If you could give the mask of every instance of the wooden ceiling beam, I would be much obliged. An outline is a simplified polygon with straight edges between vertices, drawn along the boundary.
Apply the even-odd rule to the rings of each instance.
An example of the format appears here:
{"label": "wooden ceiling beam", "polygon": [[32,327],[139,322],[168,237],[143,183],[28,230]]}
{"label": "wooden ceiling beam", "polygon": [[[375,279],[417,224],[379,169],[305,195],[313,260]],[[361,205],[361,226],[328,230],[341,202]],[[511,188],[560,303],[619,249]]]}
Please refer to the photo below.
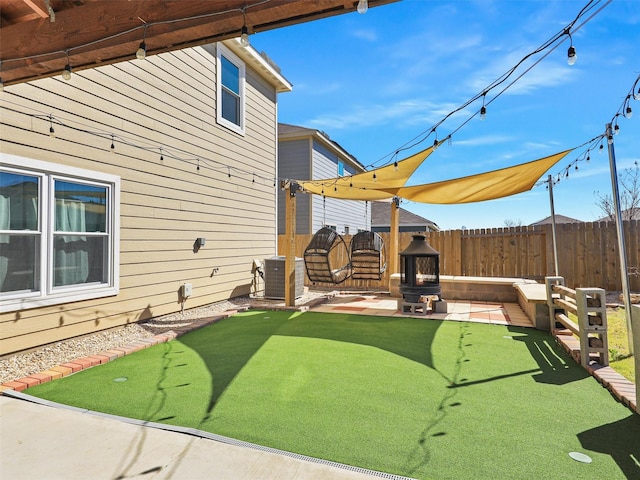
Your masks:
{"label": "wooden ceiling beam", "polygon": [[[55,21],[50,21],[46,11],[39,9],[39,18],[1,26],[0,33],[2,40],[0,44],[0,75],[5,85],[56,75],[62,71],[68,60],[74,71],[136,58],[135,53],[144,36],[148,55],[209,43],[239,36],[245,17],[250,33],[258,32],[354,11],[359,0],[272,0],[264,2],[245,0],[145,0],[131,1],[125,0],[91,1],[85,0],[65,4],[66,8],[55,12]],[[369,0],[370,8],[399,0]],[[37,6],[36,0],[23,0]]]}
{"label": "wooden ceiling beam", "polygon": [[35,14],[41,18],[48,18],[49,16],[48,12],[44,10],[32,0],[23,0],[23,1],[29,8],[35,12]]}

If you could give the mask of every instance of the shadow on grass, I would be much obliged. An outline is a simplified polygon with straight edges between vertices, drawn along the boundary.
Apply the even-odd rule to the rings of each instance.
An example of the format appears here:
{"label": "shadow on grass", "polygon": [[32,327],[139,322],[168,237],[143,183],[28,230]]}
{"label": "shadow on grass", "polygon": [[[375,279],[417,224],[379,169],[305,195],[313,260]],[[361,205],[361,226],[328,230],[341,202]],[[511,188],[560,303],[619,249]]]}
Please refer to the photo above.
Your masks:
{"label": "shadow on grass", "polygon": [[578,434],[577,436],[583,448],[594,451],[610,455],[627,478],[640,478],[640,415],[632,415],[628,417],[613,423],[606,424]]}
{"label": "shadow on grass", "polygon": [[201,357],[210,373],[212,381],[211,396],[207,410],[207,414],[203,421],[207,420],[213,408],[224,391],[240,371],[269,338],[277,332],[288,320],[288,316],[273,314],[273,312],[252,311],[237,316],[232,319],[226,319],[203,329],[192,332],[180,337],[180,342],[192,349]]}
{"label": "shadow on grass", "polygon": [[[575,363],[570,357],[555,341],[549,333],[528,328],[516,327],[509,327],[508,330],[513,333],[517,333],[517,335],[512,336],[513,340],[524,342],[532,357],[538,365],[540,373],[533,375],[534,380],[540,383],[562,385],[587,378],[589,375],[587,371],[583,369],[570,368],[569,362]],[[538,370],[521,372],[524,374],[534,373]]]}
{"label": "shadow on grass", "polygon": [[435,369],[431,353],[431,344],[441,321],[427,321],[416,324],[415,319],[411,319],[316,313],[312,312],[288,314],[281,312],[252,311],[237,315],[230,321],[224,320],[204,329],[181,336],[180,341],[193,350],[201,357],[210,373],[212,380],[212,392],[206,415],[203,421],[207,420],[221,395],[254,354],[274,335],[314,338],[364,345],[382,349],[420,363]]}
{"label": "shadow on grass", "polygon": [[[409,458],[414,460],[408,465],[408,471],[410,475],[414,475],[429,463],[432,455],[431,451],[433,447],[430,440],[447,435],[446,431],[439,429],[439,425],[445,420],[451,409],[463,405],[458,401],[454,401],[454,397],[459,393],[455,390],[451,389],[446,389],[430,421],[426,423],[418,439],[418,444],[414,450],[410,452]],[[456,351],[456,358],[452,375],[448,377],[438,371],[443,378],[448,381],[448,388],[454,388],[462,381],[466,380],[461,375],[464,364],[470,360],[465,351],[465,347],[467,345],[467,336],[471,334],[469,331],[469,324],[466,322],[460,322],[458,339]]]}

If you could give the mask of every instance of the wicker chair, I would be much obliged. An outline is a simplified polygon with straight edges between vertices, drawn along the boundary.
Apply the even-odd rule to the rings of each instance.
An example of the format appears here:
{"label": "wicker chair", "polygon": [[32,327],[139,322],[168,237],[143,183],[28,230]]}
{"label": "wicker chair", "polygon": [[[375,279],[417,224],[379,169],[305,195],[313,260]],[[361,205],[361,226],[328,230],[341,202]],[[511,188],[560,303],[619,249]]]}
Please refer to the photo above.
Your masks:
{"label": "wicker chair", "polygon": [[304,253],[304,258],[307,275],[311,282],[318,282],[338,284],[349,278],[351,274],[351,263],[348,249],[344,240],[334,229],[328,227],[324,227],[316,232]]}
{"label": "wicker chair", "polygon": [[386,255],[384,242],[381,236],[374,232],[366,231],[362,231],[355,234],[351,241],[350,252],[353,279],[374,280],[380,280],[386,269]]}

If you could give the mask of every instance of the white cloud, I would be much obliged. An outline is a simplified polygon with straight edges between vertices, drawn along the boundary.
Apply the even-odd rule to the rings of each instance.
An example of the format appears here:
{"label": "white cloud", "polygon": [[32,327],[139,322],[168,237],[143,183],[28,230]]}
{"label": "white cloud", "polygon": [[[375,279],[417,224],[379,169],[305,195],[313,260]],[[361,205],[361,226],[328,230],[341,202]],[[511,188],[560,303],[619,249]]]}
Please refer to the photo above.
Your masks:
{"label": "white cloud", "polygon": [[353,37],[363,40],[371,42],[377,41],[378,37],[377,33],[373,30],[369,29],[355,29],[350,32]]}
{"label": "white cloud", "polygon": [[[524,62],[507,78],[488,95],[491,98],[496,94],[508,87],[504,94],[518,95],[529,94],[540,88],[560,85],[573,82],[578,74],[579,70],[550,60],[546,58],[526,72],[526,70],[533,65],[531,61]],[[525,55],[518,51],[503,57],[484,69],[478,72],[476,76],[467,83],[472,91],[482,91],[489,85],[504,77]],[[564,55],[556,50],[550,55]],[[541,57],[537,57],[534,61]]]}
{"label": "white cloud", "polygon": [[492,145],[509,142],[514,140],[512,137],[500,135],[487,135],[485,136],[477,137],[464,140],[454,140],[455,146],[459,146],[472,147],[479,146]]}
{"label": "white cloud", "polygon": [[339,114],[322,114],[311,119],[305,123],[313,127],[331,130],[361,128],[375,125],[382,126],[396,121],[404,125],[410,125],[423,124],[426,129],[457,107],[450,103],[438,104],[428,101],[411,99],[385,104],[376,104],[356,106],[349,111],[347,107]]}

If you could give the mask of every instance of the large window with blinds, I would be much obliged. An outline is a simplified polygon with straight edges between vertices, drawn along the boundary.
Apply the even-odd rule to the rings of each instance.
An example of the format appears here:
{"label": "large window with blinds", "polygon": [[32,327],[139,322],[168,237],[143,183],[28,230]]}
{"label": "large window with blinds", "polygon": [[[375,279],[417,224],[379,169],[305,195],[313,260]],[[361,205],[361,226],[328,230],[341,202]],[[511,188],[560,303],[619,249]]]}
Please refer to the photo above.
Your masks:
{"label": "large window with blinds", "polygon": [[37,307],[116,294],[118,290],[118,271],[119,253],[118,249],[119,177],[51,164],[31,159],[3,155],[0,167],[0,311]]}

